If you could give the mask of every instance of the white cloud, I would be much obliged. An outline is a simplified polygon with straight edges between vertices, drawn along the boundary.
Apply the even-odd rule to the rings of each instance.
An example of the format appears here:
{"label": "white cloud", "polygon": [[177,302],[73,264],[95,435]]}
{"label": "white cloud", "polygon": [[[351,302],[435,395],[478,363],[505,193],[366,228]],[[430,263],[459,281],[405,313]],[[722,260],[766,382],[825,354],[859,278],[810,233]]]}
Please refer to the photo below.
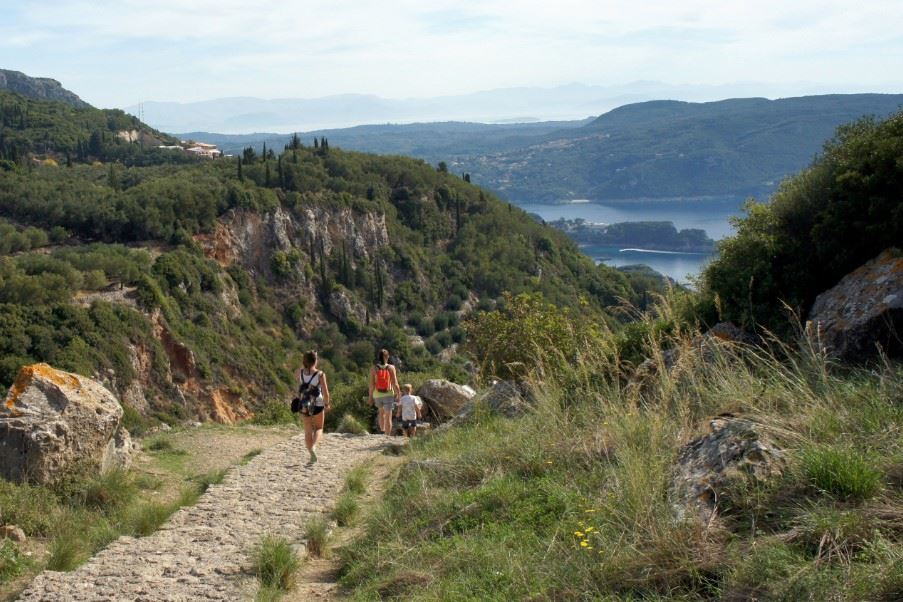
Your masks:
{"label": "white cloud", "polygon": [[[399,0],[389,3],[342,0],[283,1],[263,5],[234,0],[127,0],[111,1],[63,0],[22,3],[0,2],[10,21],[0,48],[31,49],[18,63],[40,75],[62,76],[61,70],[92,88],[104,104],[128,104],[142,98],[189,100],[221,95],[306,96],[346,92],[372,93],[387,96],[428,96],[518,85],[554,85],[571,81],[612,83],[648,79],[710,84],[754,80],[785,82],[815,79],[866,85],[900,83],[902,41],[896,29],[903,20],[903,3],[896,0],[860,0],[852,10],[847,0],[673,1],[601,0],[457,0]],[[51,48],[71,54],[61,61]],[[119,82],[104,82],[114,72]]]}

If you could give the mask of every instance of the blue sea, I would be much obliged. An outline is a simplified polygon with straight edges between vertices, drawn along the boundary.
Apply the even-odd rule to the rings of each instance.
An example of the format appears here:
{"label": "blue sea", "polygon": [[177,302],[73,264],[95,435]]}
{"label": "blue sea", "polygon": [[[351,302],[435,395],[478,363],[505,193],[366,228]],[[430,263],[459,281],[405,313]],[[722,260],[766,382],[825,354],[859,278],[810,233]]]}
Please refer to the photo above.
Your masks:
{"label": "blue sea", "polygon": [[[610,223],[640,221],[671,221],[678,229],[697,228],[705,230],[710,238],[718,240],[734,234],[729,218],[742,215],[743,199],[733,199],[688,200],[684,199],[601,202],[582,201],[554,204],[519,204],[524,210],[538,215],[547,221],[582,218],[593,223]],[[675,253],[638,249],[627,249],[588,245],[581,249],[598,262],[615,267],[638,264],[643,264],[682,283],[690,283],[692,277],[696,276],[713,255],[692,253]]]}

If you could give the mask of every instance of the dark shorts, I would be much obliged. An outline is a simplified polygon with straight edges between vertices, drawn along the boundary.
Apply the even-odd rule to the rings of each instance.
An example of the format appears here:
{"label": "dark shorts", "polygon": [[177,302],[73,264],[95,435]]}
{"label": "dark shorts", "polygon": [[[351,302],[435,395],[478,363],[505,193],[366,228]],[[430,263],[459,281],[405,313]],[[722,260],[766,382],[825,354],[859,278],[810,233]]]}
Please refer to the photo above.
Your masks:
{"label": "dark shorts", "polygon": [[310,416],[314,416],[317,415],[325,410],[325,406],[312,406],[308,409],[308,413],[306,415]]}
{"label": "dark shorts", "polygon": [[417,420],[403,420],[401,424],[402,424],[402,428],[406,430],[414,428],[416,428],[417,424]]}

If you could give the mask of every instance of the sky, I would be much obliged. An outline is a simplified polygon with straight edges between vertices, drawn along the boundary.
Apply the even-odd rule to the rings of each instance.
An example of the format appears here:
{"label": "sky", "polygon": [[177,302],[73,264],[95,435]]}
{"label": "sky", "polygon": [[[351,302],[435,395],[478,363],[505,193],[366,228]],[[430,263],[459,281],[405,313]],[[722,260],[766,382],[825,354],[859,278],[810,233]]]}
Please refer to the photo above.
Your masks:
{"label": "sky", "polygon": [[222,97],[311,98],[344,93],[370,94],[388,98],[424,98],[519,86],[552,87],[571,83],[615,85],[641,80],[706,86],[746,82],[816,85],[840,92],[903,92],[903,0],[683,0],[395,0],[388,2],[340,0],[284,0],[265,3],[228,0],[53,0],[0,0],[0,67],[55,79],[97,107],[123,107],[150,100],[188,102]]}

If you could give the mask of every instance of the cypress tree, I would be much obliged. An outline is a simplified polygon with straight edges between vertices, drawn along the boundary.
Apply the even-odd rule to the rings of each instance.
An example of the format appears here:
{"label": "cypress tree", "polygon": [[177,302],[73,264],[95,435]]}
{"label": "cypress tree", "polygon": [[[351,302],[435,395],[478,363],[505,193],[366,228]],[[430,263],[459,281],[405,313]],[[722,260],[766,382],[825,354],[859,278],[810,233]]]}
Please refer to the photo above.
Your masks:
{"label": "cypress tree", "polygon": [[271,183],[271,174],[270,163],[266,160],[265,167],[265,187],[270,187]]}
{"label": "cypress tree", "polygon": [[237,160],[237,173],[238,179],[242,182],[244,181],[242,167],[242,157],[238,155]]}

